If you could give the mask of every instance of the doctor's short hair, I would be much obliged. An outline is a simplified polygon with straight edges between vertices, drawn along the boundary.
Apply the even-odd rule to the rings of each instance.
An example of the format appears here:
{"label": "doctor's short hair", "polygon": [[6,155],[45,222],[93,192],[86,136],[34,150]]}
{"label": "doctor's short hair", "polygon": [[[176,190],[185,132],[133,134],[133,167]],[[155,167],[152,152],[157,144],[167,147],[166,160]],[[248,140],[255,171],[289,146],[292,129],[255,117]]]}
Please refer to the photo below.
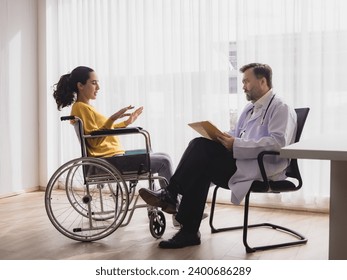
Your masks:
{"label": "doctor's short hair", "polygon": [[256,63],[251,63],[245,65],[240,68],[240,72],[243,73],[247,70],[252,68],[253,70],[253,72],[258,79],[263,78],[263,76],[266,80],[269,87],[270,88],[272,88],[272,70],[270,66],[266,64]]}

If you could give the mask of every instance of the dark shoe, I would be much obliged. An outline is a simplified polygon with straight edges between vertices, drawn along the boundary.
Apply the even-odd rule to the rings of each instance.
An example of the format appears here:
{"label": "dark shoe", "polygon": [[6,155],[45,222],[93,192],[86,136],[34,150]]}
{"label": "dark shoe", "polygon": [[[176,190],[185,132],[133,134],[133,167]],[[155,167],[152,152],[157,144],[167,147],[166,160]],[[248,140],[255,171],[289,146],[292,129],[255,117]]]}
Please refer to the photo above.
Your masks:
{"label": "dark shoe", "polygon": [[149,205],[162,208],[163,211],[170,214],[174,214],[177,213],[177,199],[172,197],[169,192],[165,189],[162,189],[154,191],[144,188],[139,189],[139,194],[144,201]]}
{"label": "dark shoe", "polygon": [[182,229],[176,233],[171,239],[162,241],[159,243],[159,247],[162,248],[172,249],[181,248],[189,246],[200,245],[201,243],[201,235],[199,231],[196,233],[187,233]]}
{"label": "dark shoe", "polygon": [[[182,226],[176,219],[176,214],[173,214],[172,217],[172,222],[174,227],[177,228],[181,228]],[[202,220],[208,217],[208,214],[204,212],[202,218]]]}
{"label": "dark shoe", "polygon": [[176,214],[173,214],[172,217],[172,222],[174,227],[179,229],[183,226],[176,220]]}

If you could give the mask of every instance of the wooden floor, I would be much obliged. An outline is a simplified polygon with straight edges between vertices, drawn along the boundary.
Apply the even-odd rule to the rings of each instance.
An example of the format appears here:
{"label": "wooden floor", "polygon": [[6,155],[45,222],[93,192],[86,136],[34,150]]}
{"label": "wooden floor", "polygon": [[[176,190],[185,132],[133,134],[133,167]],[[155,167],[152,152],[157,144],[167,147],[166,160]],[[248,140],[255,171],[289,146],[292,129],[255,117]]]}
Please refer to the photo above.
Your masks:
{"label": "wooden floor", "polygon": [[[327,214],[312,213],[256,208],[251,209],[250,222],[264,222],[269,220],[292,228],[307,236],[309,240],[306,245],[247,254],[242,243],[242,231],[236,231],[211,234],[207,218],[203,221],[200,229],[202,236],[202,242],[201,246],[196,246],[173,250],[161,249],[157,247],[160,240],[153,239],[149,231],[146,210],[142,208],[136,210],[129,225],[119,229],[108,237],[96,242],[84,243],[68,239],[56,230],[50,222],[45,212],[43,192],[33,192],[7,198],[0,199],[0,259],[7,260],[62,260],[73,259],[84,260],[88,259],[95,260],[113,259],[132,260],[155,260],[159,259],[172,260],[244,260],[248,259],[255,260],[328,260],[328,225],[329,219]],[[243,214],[242,207],[227,205],[221,205],[216,214],[217,223],[226,225],[226,218],[235,224],[241,223]],[[269,229],[250,230],[250,243],[256,245],[260,242],[270,242],[277,241],[283,238],[283,234]],[[171,216],[167,214],[167,228],[163,237],[169,239],[176,231],[171,222]]]}

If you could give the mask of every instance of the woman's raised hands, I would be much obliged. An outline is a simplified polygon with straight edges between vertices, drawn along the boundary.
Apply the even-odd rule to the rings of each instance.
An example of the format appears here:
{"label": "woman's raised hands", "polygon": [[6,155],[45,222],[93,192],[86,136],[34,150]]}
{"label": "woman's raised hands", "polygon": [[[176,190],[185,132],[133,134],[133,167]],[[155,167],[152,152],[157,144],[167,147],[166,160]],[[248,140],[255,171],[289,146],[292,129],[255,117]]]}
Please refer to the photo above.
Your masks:
{"label": "woman's raised hands", "polygon": [[135,107],[130,105],[121,109],[110,117],[113,121],[114,121],[120,118],[128,116],[129,117],[128,119],[124,121],[125,125],[127,126],[135,122],[138,117],[142,112],[143,111],[143,107],[142,106],[135,110],[134,112],[130,113],[125,113],[129,110],[133,109]]}

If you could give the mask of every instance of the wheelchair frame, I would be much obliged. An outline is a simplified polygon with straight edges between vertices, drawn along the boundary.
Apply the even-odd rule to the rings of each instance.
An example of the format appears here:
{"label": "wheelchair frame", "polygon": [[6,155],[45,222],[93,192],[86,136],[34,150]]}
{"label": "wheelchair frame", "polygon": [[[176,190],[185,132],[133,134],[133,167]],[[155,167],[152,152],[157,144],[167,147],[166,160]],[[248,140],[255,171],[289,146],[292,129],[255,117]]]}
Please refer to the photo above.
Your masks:
{"label": "wheelchair frame", "polygon": [[[71,160],[59,167],[50,178],[45,191],[45,206],[46,212],[51,222],[58,231],[67,237],[79,241],[95,241],[107,237],[119,228],[129,224],[136,208],[146,207],[149,220],[149,227],[151,235],[155,238],[159,238],[165,233],[166,222],[164,213],[156,208],[145,204],[138,204],[138,194],[135,198],[136,187],[139,181],[147,181],[149,189],[155,190],[154,180],[162,180],[168,185],[167,181],[164,177],[152,175],[150,168],[150,162],[151,142],[149,133],[140,127],[120,128],[95,131],[88,135],[84,134],[83,122],[80,118],[73,116],[63,116],[60,121],[72,121],[80,143],[82,157]],[[143,153],[132,155],[134,159],[147,161],[137,169],[127,172],[123,172],[110,162],[115,159],[120,160],[125,156],[101,158],[87,156],[87,139],[92,138],[130,134],[141,134],[145,140],[146,148]]]}

